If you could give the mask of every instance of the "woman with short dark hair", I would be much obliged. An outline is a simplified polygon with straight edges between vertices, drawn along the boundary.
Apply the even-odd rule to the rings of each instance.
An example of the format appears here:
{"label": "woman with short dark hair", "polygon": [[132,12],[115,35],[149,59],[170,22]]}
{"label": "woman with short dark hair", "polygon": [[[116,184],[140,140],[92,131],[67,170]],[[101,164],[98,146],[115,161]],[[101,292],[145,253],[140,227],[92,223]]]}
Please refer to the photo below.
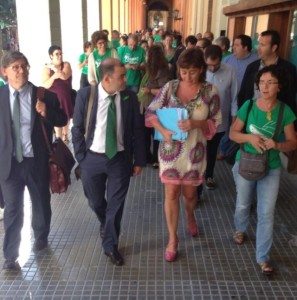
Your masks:
{"label": "woman with short dark hair", "polygon": [[[173,80],[165,85],[151,103],[146,113],[146,126],[156,128],[161,134],[164,141],[160,142],[159,150],[160,174],[161,180],[165,187],[165,212],[169,236],[169,241],[165,251],[165,260],[169,262],[175,261],[177,256],[178,240],[177,233],[179,214],[179,198],[182,193],[184,200],[188,231],[192,237],[197,236],[199,232],[194,213],[197,199],[196,187],[203,183],[206,164],[206,141],[211,138],[216,132],[218,126],[221,122],[221,115],[219,99],[217,89],[211,84],[206,82],[206,66],[202,51],[197,48],[192,48],[184,51],[180,56],[177,63],[178,73],[178,80]],[[178,121],[178,126],[181,131],[187,132],[187,140],[172,140],[173,132],[167,129],[162,126],[156,112],[158,109],[167,108],[182,108],[186,109],[188,115],[188,119]]]}
{"label": "woman with short dark hair", "polygon": [[[239,162],[241,154],[241,149],[236,156],[236,162],[233,168],[233,174],[236,185],[237,194],[236,207],[234,219],[235,227],[235,232],[233,237],[235,244],[242,245],[246,237],[246,231],[248,226],[250,210],[255,190],[257,194],[257,219],[256,242],[256,260],[260,267],[263,274],[269,275],[273,273],[273,268],[270,262],[270,257],[269,253],[272,245],[273,237],[274,213],[279,187],[281,171],[281,161],[279,155],[280,151],[290,151],[296,149],[297,141],[294,126],[294,122],[296,117],[292,110],[286,105],[284,106],[283,115],[278,136],[273,139],[276,128],[281,106],[281,102],[277,100],[277,95],[281,88],[285,88],[286,80],[285,73],[276,65],[270,65],[260,70],[256,77],[255,83],[260,92],[260,97],[255,100],[249,100],[244,103],[237,113],[237,117],[230,130],[230,139],[238,143],[243,145],[245,152],[256,154],[268,154],[268,170],[266,174],[263,178],[256,180],[251,180],[247,179],[239,173]],[[281,140],[280,133],[284,131],[285,139]]]}
{"label": "woman with short dark hair", "polygon": [[45,65],[43,71],[42,78],[43,86],[56,94],[60,103],[60,105],[64,112],[66,113],[68,121],[66,126],[62,127],[55,127],[55,133],[57,138],[61,138],[65,143],[69,142],[68,138],[69,122],[73,115],[73,106],[71,93],[72,89],[72,71],[71,66],[69,62],[63,61],[63,56],[61,47],[56,45],[50,46],[48,51],[51,62]]}
{"label": "woman with short dark hair", "polygon": [[98,68],[103,60],[110,57],[117,58],[118,58],[117,52],[116,49],[110,48],[108,48],[108,37],[105,31],[96,31],[92,34],[91,39],[93,50],[93,52],[89,55],[88,62],[88,80],[91,85],[93,85],[98,84],[101,80]]}

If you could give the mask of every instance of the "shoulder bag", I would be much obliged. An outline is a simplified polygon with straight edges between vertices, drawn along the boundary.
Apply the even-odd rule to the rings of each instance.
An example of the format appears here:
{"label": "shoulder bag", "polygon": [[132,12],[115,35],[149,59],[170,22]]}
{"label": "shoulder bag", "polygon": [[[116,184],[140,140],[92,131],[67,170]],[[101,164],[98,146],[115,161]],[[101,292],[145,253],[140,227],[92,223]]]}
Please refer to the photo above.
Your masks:
{"label": "shoulder bag", "polygon": [[[66,192],[68,187],[71,183],[70,177],[71,171],[75,163],[74,157],[69,149],[62,140],[58,137],[52,144],[49,140],[45,128],[44,122],[40,117],[41,126],[44,138],[49,154],[50,183],[50,186],[52,193],[62,193]],[[42,100],[44,97],[45,88],[39,87],[38,90],[38,99]]]}
{"label": "shoulder bag", "polygon": [[[253,154],[245,151],[243,145],[241,145],[240,148],[239,172],[242,177],[248,180],[254,181],[255,180],[259,180],[266,176],[268,169],[268,151],[266,151],[262,154]],[[280,102],[280,109],[277,121],[276,129],[272,138],[275,140],[279,134],[281,122],[283,117],[284,103]],[[246,131],[246,127],[248,119],[249,113],[251,109],[253,103],[251,102],[248,108],[247,117],[245,123],[244,131]],[[252,101],[254,100],[249,100]]]}

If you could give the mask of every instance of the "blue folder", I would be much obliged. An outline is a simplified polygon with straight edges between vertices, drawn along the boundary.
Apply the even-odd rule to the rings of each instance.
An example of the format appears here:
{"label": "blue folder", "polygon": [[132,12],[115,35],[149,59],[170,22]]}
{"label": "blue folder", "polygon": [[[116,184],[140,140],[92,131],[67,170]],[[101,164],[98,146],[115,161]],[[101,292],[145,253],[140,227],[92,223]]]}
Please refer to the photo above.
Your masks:
{"label": "blue folder", "polygon": [[[175,140],[186,140],[187,138],[187,132],[185,132],[181,131],[178,127],[178,121],[188,119],[188,114],[186,109],[184,108],[164,108],[156,110],[156,113],[162,126],[165,128],[175,132],[176,134],[172,135],[172,139]],[[163,137],[159,131],[155,130],[154,140],[164,141]]]}

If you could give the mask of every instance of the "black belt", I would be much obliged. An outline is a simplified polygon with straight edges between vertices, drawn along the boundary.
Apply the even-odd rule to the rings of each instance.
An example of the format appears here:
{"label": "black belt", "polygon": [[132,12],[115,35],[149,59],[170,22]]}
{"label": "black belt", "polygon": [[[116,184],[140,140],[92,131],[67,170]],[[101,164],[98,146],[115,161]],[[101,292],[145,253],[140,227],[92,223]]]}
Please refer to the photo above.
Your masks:
{"label": "black belt", "polygon": [[105,153],[101,153],[95,152],[89,149],[88,151],[92,154],[100,156],[106,156],[106,154]]}

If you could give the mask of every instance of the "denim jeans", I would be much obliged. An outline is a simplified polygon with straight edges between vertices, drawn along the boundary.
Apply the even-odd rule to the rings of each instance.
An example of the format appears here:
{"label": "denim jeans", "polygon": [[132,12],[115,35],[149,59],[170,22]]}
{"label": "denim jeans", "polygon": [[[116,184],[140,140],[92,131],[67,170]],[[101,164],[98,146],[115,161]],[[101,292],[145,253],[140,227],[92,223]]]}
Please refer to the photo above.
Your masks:
{"label": "denim jeans", "polygon": [[276,202],[278,194],[281,170],[281,168],[273,169],[269,169],[268,174],[263,179],[256,181],[249,181],[240,176],[238,172],[239,163],[237,161],[232,169],[237,191],[236,209],[235,212],[234,220],[236,231],[245,232],[248,227],[250,210],[253,198],[253,193],[256,188],[257,202],[257,218],[256,241],[256,258],[257,262],[264,262],[269,261],[270,257],[269,254],[272,244],[273,236],[274,214]]}
{"label": "denim jeans", "polygon": [[231,144],[231,142],[229,138],[229,127],[228,129],[225,133],[223,137],[221,139],[219,146],[219,151],[217,152],[222,153],[225,155],[226,155]]}

